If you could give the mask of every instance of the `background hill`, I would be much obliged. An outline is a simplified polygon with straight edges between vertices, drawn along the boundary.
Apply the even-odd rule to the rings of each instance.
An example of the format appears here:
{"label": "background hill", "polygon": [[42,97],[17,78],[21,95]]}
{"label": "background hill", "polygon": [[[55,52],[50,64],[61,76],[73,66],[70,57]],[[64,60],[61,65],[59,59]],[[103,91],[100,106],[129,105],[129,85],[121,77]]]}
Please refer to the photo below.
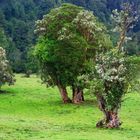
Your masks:
{"label": "background hill", "polygon": [[[110,19],[111,11],[114,9],[120,9],[121,3],[125,2],[125,0],[25,0],[0,0],[0,46],[3,46],[7,51],[7,53],[12,65],[15,72],[25,72],[30,62],[30,60],[28,57],[28,53],[31,49],[35,42],[35,38],[36,38],[33,32],[34,28],[34,24],[37,19],[41,19],[43,15],[49,12],[52,8],[60,6],[62,3],[66,2],[75,4],[84,7],[89,10],[93,11],[95,15],[109,27],[110,23]],[[140,52],[140,46],[138,45],[140,42],[140,20],[135,28],[134,27],[133,33],[133,37],[134,43],[130,42],[128,46],[127,46],[129,54],[139,54]],[[129,1],[134,3],[136,8],[140,8],[140,1],[138,0],[129,0]]]}

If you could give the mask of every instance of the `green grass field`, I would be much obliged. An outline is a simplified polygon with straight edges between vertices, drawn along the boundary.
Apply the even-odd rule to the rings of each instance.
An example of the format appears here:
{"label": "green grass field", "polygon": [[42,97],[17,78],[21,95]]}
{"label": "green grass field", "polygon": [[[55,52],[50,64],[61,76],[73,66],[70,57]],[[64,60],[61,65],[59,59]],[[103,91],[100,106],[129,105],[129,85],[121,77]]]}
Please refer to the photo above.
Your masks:
{"label": "green grass field", "polygon": [[17,81],[14,86],[9,87],[5,85],[2,89],[7,91],[0,94],[0,140],[139,140],[140,138],[140,94],[130,94],[125,97],[120,114],[120,117],[123,123],[120,129],[97,129],[95,126],[97,121],[102,118],[103,113],[98,110],[96,100],[89,95],[86,96],[86,102],[81,105],[76,105],[70,104],[64,105],[61,101],[57,88],[46,88],[36,76],[32,76],[31,78],[22,78],[21,75],[16,75]]}

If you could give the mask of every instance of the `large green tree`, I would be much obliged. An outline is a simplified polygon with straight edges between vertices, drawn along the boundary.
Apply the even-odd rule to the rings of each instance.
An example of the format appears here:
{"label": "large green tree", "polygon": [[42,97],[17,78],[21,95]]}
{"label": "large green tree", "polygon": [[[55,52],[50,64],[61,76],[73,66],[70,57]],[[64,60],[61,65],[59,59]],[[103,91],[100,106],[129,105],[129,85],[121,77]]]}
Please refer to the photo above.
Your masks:
{"label": "large green tree", "polygon": [[[99,23],[97,19],[92,13],[74,5],[69,4],[65,4],[58,8],[54,9],[41,20],[37,21],[36,28],[35,32],[39,34],[40,36],[38,43],[36,47],[36,55],[40,63],[42,74],[42,78],[45,82],[51,79],[52,85],[57,85],[60,91],[64,103],[71,101],[68,97],[66,87],[71,85],[73,93],[73,103],[79,103],[83,101],[83,91],[84,87],[79,84],[77,77],[84,73],[88,70],[88,59],[94,55],[88,52],[93,51],[91,52],[95,53],[96,49],[106,48],[106,46],[111,46],[110,38],[106,33],[105,27],[100,23]],[[99,45],[100,42],[100,47]]]}

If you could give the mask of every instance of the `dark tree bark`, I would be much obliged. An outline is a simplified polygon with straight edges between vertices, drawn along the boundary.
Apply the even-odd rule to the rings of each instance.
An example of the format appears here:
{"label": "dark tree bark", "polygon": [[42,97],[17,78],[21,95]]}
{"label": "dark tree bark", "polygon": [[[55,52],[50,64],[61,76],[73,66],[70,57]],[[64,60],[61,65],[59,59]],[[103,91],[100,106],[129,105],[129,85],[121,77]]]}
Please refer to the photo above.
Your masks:
{"label": "dark tree bark", "polygon": [[97,98],[99,105],[100,110],[104,113],[105,118],[99,121],[96,125],[96,127],[103,128],[103,127],[110,128],[119,128],[121,124],[120,120],[119,122],[118,114],[118,110],[116,108],[116,111],[106,110],[106,105],[105,101],[102,96],[97,95]]}
{"label": "dark tree bark", "polygon": [[79,88],[73,88],[73,101],[72,99],[73,103],[78,104],[83,102],[84,100],[83,90],[82,90]]}
{"label": "dark tree bark", "polygon": [[72,102],[70,98],[69,99],[66,87],[61,86],[63,85],[58,85],[58,88],[60,92],[63,103],[67,104],[65,103],[71,103]]}

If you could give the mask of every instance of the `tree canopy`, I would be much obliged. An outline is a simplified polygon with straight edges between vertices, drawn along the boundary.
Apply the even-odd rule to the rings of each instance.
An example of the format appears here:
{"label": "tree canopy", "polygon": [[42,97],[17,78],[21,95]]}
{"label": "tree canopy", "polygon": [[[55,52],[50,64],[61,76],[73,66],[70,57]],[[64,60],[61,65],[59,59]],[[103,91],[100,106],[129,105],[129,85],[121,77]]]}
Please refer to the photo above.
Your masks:
{"label": "tree canopy", "polygon": [[[78,90],[82,90],[82,87],[78,87],[77,82],[77,77],[81,75],[87,71],[88,67],[88,59],[94,56],[97,49],[106,49],[112,46],[109,35],[106,32],[105,26],[99,22],[92,12],[87,11],[80,7],[74,5],[68,4],[64,4],[59,8],[53,9],[49,14],[45,15],[43,19],[36,22],[36,28],[35,32],[40,35],[39,41],[36,47],[36,51],[35,52],[38,59],[40,63],[42,72],[42,77],[45,82],[47,82],[49,76],[51,78],[52,84],[63,87],[71,86],[75,91],[77,87],[81,89]],[[89,55],[88,49],[92,50]]]}

